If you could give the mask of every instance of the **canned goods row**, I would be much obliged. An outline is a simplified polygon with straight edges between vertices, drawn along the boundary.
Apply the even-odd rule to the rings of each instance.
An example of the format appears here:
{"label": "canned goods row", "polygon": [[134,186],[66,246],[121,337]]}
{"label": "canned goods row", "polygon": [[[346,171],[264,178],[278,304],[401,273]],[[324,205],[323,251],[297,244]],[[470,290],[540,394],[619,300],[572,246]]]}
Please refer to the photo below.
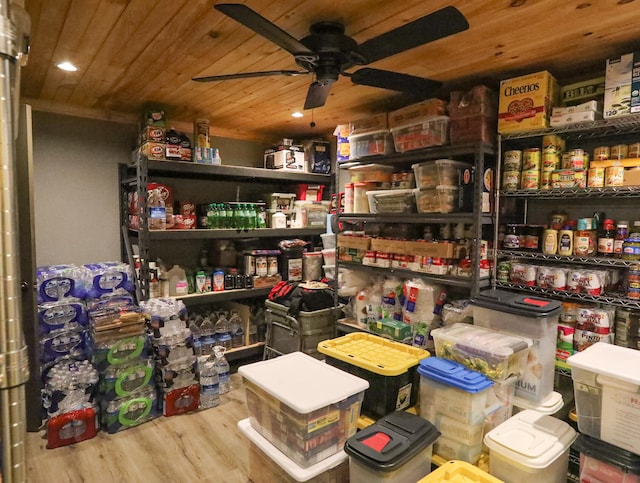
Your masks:
{"label": "canned goods row", "polygon": [[640,158],[640,143],[634,143],[628,145],[622,144],[611,146],[599,146],[594,149],[594,159],[597,160],[621,159],[630,158]]}
{"label": "canned goods row", "polygon": [[623,186],[624,180],[625,168],[621,166],[613,166],[605,168],[597,167],[586,169],[569,168],[550,171],[530,170],[519,171],[511,170],[502,172],[502,190],[514,190],[521,189],[525,190],[552,189],[617,187]]}

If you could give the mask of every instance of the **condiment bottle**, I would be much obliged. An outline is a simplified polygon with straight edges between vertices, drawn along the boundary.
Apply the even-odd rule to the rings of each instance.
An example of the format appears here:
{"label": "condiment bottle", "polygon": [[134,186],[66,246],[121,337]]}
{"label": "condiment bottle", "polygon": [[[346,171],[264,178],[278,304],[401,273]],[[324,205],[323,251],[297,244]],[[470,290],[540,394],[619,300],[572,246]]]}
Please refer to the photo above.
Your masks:
{"label": "condiment bottle", "polygon": [[573,231],[570,225],[566,225],[558,232],[558,247],[557,254],[563,256],[571,256],[573,253]]}
{"label": "condiment bottle", "polygon": [[543,253],[548,255],[552,255],[556,254],[557,250],[558,240],[558,230],[552,229],[545,229],[543,236],[543,240],[542,249]]}
{"label": "condiment bottle", "polygon": [[598,238],[598,256],[609,257],[613,256],[614,252],[614,242],[616,234],[614,226],[614,220],[610,219],[605,219],[603,222],[603,226]]}
{"label": "condiment bottle", "polygon": [[628,236],[628,228],[629,222],[621,220],[617,222],[616,228],[616,232],[614,242],[614,256],[618,258],[622,257],[622,249],[624,241]]}

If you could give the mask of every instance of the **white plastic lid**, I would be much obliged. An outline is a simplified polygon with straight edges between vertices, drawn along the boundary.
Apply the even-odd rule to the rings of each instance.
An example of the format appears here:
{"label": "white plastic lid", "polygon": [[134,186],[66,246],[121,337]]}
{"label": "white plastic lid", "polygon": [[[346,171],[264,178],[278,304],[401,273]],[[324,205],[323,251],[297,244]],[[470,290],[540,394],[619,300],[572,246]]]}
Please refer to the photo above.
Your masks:
{"label": "white plastic lid", "polygon": [[567,359],[567,363],[572,367],[590,371],[632,384],[640,385],[640,371],[637,370],[640,365],[640,351],[602,342],[599,342],[589,347],[585,350],[577,353],[571,356]]}
{"label": "white plastic lid", "polygon": [[513,405],[524,410],[534,410],[543,414],[552,415],[562,409],[564,403],[562,394],[554,391],[538,405],[526,399],[518,397],[514,397],[513,401]]}
{"label": "white plastic lid", "polygon": [[353,395],[366,390],[369,386],[369,382],[325,363],[301,352],[295,352],[272,359],[241,366],[237,371],[245,378],[299,413],[305,414],[343,400]]}
{"label": "white plastic lid", "polygon": [[254,429],[248,418],[238,422],[237,426],[249,439],[253,443],[290,476],[296,481],[301,482],[306,482],[343,463],[348,457],[346,453],[342,450],[310,467],[306,468],[302,468],[274,446]]}
{"label": "white plastic lid", "polygon": [[388,129],[383,129],[381,130],[371,131],[362,133],[354,134],[347,137],[349,141],[364,137],[368,137],[382,134],[386,135],[390,134]]}
{"label": "white plastic lid", "polygon": [[552,416],[532,410],[526,410],[513,416],[486,434],[483,441],[491,451],[502,455],[505,459],[509,459],[520,465],[536,469],[541,469],[549,466],[566,451],[576,438],[577,434],[568,424]]}

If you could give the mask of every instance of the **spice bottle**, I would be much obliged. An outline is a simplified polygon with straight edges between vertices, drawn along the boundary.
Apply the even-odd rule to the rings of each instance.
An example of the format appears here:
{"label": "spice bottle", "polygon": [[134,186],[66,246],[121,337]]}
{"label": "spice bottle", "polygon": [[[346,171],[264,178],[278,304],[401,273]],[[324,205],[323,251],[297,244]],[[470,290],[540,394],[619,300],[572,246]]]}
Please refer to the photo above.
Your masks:
{"label": "spice bottle", "polygon": [[614,252],[614,242],[616,234],[616,231],[614,227],[614,220],[610,219],[604,219],[602,228],[599,234],[598,239],[598,256],[609,257],[613,256]]}

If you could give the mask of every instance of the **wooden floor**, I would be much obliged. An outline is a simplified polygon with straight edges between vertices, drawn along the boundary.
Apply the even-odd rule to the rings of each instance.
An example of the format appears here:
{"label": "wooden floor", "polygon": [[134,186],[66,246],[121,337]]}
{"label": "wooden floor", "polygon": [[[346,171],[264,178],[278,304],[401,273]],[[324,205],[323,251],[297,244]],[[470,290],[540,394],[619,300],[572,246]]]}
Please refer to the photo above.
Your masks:
{"label": "wooden floor", "polygon": [[240,377],[235,373],[232,377],[232,391],[223,396],[219,407],[173,417],[161,417],[136,427],[114,434],[100,433],[94,438],[74,445],[48,450],[44,433],[27,433],[27,482],[34,483],[98,482],[103,483],[154,483],[193,482],[248,483],[248,439],[237,429],[236,422],[248,416],[244,391]]}

